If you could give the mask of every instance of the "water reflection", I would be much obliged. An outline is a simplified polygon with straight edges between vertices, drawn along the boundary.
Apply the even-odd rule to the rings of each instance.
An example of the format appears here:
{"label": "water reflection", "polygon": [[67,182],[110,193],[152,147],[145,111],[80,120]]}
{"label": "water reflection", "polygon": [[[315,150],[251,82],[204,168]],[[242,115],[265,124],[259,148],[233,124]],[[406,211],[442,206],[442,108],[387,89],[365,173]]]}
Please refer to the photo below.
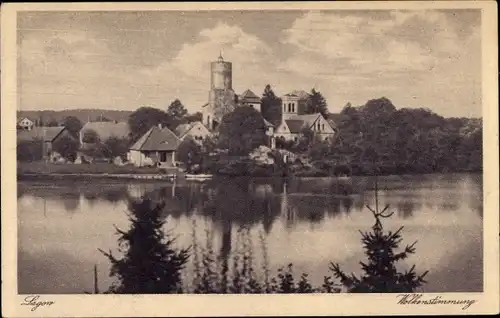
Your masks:
{"label": "water reflection", "polygon": [[[145,198],[160,202],[166,201],[164,215],[176,218],[193,215],[195,212],[208,217],[216,222],[229,221],[237,225],[247,225],[262,224],[268,233],[275,219],[282,217],[290,227],[298,221],[320,222],[326,217],[346,216],[355,211],[363,210],[366,204],[371,204],[372,188],[373,183],[367,178],[360,178],[356,183],[329,179],[303,180],[299,179],[289,180],[280,179],[256,180],[248,178],[221,178],[204,183],[170,183],[166,184],[144,183],[116,184],[50,187],[39,184],[20,183],[17,194],[19,200],[29,197],[37,197],[61,202],[67,212],[75,212],[81,209],[82,202],[91,207],[101,201],[116,203]],[[423,210],[457,211],[466,201],[468,208],[482,216],[482,188],[480,175],[462,179],[459,192],[456,188],[456,180],[442,177],[437,181],[444,181],[444,186],[439,187],[434,180],[424,186],[422,180],[413,181],[409,188],[421,189],[407,194],[408,183],[403,186],[400,180],[385,181],[380,183],[381,194],[401,218],[411,218],[415,211]],[[438,187],[439,193],[429,196]]]}
{"label": "water reflection", "polygon": [[[58,185],[24,182],[18,183],[18,198],[20,225],[20,246],[26,255],[32,255],[25,262],[32,262],[35,257],[45,258],[44,253],[37,255],[33,242],[43,243],[47,239],[49,231],[58,232],[62,227],[69,233],[66,242],[61,241],[61,247],[69,258],[79,258],[78,254],[87,242],[83,240],[78,240],[75,227],[92,228],[95,240],[105,235],[115,240],[113,223],[122,222],[121,228],[126,228],[127,220],[123,216],[129,202],[142,198],[166,202],[162,216],[172,218],[179,231],[190,232],[190,220],[206,221],[213,230],[213,238],[203,238],[204,242],[215,239],[223,268],[227,269],[229,256],[237,246],[238,230],[243,227],[253,229],[262,229],[268,239],[270,255],[287,262],[289,258],[300,264],[309,272],[319,266],[319,261],[313,260],[319,257],[325,262],[344,255],[322,255],[332,247],[321,248],[325,242],[338,242],[345,251],[345,256],[357,266],[359,257],[351,255],[354,246],[359,246],[358,229],[365,229],[372,225],[364,206],[373,204],[374,181],[369,178],[337,179],[281,179],[219,178],[203,183],[124,183],[94,184],[64,184]],[[467,233],[481,237],[476,232],[477,221],[469,215],[472,210],[476,219],[482,217],[482,181],[480,175],[443,177],[425,176],[408,177],[404,176],[379,178],[380,204],[390,204],[390,210],[395,212],[395,224],[403,224],[420,243],[418,248],[423,255],[421,261],[432,260],[437,244],[426,240],[442,239],[448,242],[459,241],[456,233]],[[32,212],[45,211],[46,216],[41,220],[33,217]],[[75,218],[75,223],[65,223],[64,214]],[[295,260],[290,249],[297,249],[297,255]],[[32,267],[23,264],[27,271],[33,271]],[[32,278],[37,274],[31,273],[24,276]],[[311,250],[298,250],[305,245]],[[95,252],[95,243],[88,249]],[[429,233],[421,239],[422,231]],[[86,238],[91,236],[87,233],[81,233]],[[85,267],[92,268],[93,264]]]}

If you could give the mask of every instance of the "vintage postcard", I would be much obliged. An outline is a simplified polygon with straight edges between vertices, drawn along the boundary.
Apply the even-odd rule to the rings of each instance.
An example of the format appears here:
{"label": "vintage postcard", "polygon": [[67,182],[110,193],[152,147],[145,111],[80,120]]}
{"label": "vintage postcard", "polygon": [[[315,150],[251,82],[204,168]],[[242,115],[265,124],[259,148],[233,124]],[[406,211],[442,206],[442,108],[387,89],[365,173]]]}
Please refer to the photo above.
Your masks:
{"label": "vintage postcard", "polygon": [[494,1],[346,2],[79,3],[14,3],[1,6],[1,46],[2,314],[6,317],[66,317],[350,315],[406,315],[499,313],[498,70],[497,7]]}

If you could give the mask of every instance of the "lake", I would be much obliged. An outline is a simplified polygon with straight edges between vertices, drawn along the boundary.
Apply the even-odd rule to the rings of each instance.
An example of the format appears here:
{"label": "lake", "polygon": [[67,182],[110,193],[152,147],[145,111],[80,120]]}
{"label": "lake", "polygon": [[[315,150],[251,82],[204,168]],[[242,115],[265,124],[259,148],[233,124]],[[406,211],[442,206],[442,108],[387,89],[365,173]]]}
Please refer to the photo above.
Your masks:
{"label": "lake", "polygon": [[[99,287],[102,292],[114,281],[109,276],[109,261],[97,249],[116,251],[118,243],[115,227],[126,230],[130,226],[127,215],[129,201],[146,195],[154,200],[164,200],[166,204],[163,214],[167,221],[165,228],[177,237],[176,244],[180,247],[188,247],[196,240],[197,244],[206,245],[209,240],[217,252],[225,258],[240,245],[242,227],[248,230],[256,264],[262,264],[266,250],[270,269],[275,273],[278,268],[293,262],[295,274],[307,272],[311,281],[320,286],[324,276],[329,274],[329,262],[339,263],[346,272],[360,273],[359,261],[365,260],[358,230],[369,231],[375,222],[366,205],[374,206],[374,183],[371,177],[354,177],[350,179],[319,178],[283,180],[279,179],[218,179],[206,182],[166,182],[160,183],[103,181],[75,182],[18,182],[18,292],[22,294],[58,294],[92,292],[94,281],[94,265],[97,266]],[[394,216],[384,220],[384,228],[394,230],[402,226],[403,247],[417,240],[416,253],[403,263],[401,269],[416,264],[417,273],[429,270],[422,292],[480,292],[483,288],[483,209],[482,174],[445,174],[441,175],[396,176],[378,177],[379,202],[382,207],[389,204]],[[187,265],[186,278],[192,271],[192,265]]]}

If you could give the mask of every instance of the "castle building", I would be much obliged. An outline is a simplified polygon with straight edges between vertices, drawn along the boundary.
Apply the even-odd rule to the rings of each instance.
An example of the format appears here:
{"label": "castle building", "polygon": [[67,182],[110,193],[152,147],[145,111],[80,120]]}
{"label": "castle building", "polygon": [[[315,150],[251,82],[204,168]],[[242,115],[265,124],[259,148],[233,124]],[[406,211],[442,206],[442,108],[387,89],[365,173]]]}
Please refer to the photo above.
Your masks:
{"label": "castle building", "polygon": [[[263,117],[266,133],[270,138],[270,147],[274,149],[276,138],[280,138],[286,140],[298,141],[305,128],[313,131],[316,136],[323,140],[327,140],[335,135],[336,129],[335,124],[331,121],[326,119],[320,113],[314,114],[306,114],[306,103],[310,95],[307,92],[298,90],[282,96],[282,109],[281,123],[276,127]],[[231,112],[238,106],[249,106],[261,113],[262,99],[250,90],[247,90],[240,95],[237,95],[232,88],[232,63],[225,61],[221,54],[217,61],[211,62],[211,71],[210,78],[211,80],[208,103],[202,106],[202,122],[209,131],[215,131],[222,120],[223,116]]]}
{"label": "castle building", "polygon": [[[253,108],[259,112],[261,112],[261,98],[249,89],[245,91],[240,95],[237,95],[232,88],[232,63],[224,60],[221,54],[217,61],[211,62],[211,88],[209,92],[209,102],[202,106],[202,122],[209,130],[214,131],[220,123],[223,116],[231,112],[238,106],[248,106]],[[268,121],[264,120],[267,128],[270,124]]]}
{"label": "castle building", "polygon": [[234,110],[235,109],[238,98],[232,87],[232,63],[224,60],[221,54],[216,62],[211,62],[211,88],[209,92],[209,100],[207,104],[203,105],[202,115],[203,124],[210,130],[215,130],[220,123],[224,115]]}

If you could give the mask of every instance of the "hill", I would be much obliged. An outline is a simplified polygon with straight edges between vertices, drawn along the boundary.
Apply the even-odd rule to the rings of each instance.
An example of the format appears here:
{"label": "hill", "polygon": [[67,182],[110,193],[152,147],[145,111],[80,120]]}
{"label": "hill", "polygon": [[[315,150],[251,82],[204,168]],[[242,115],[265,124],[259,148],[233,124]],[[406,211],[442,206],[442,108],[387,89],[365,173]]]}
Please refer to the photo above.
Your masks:
{"label": "hill", "polygon": [[55,121],[59,123],[69,116],[73,116],[79,119],[83,123],[90,121],[95,121],[102,118],[113,121],[126,122],[132,111],[97,109],[67,109],[69,110],[55,111],[51,110],[35,111],[17,111],[17,118],[26,117],[34,121],[41,119],[44,123],[49,123]]}

